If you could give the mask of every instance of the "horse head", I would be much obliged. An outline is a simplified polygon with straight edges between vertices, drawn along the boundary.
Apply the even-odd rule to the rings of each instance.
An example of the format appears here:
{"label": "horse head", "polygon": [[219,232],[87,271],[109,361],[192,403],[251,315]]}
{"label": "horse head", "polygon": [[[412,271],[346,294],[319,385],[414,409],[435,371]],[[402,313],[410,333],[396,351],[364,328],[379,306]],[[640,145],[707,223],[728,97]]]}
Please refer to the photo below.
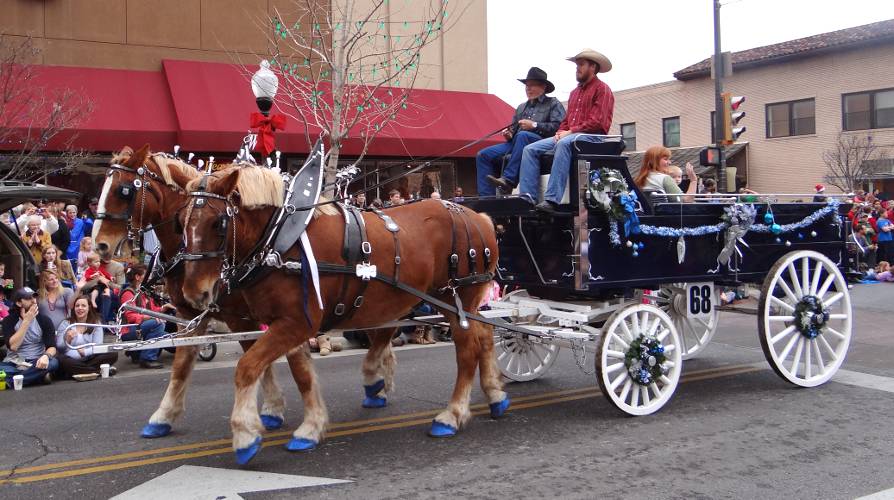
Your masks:
{"label": "horse head", "polygon": [[237,189],[240,173],[239,168],[229,168],[194,180],[187,185],[190,197],[186,209],[181,211],[178,220],[183,230],[184,249],[180,256],[184,263],[184,270],[189,279],[184,281],[183,292],[185,299],[199,310],[203,310],[216,301],[219,289],[222,272],[227,265],[234,265],[236,246],[238,235],[234,234],[239,228],[240,207]]}
{"label": "horse head", "polygon": [[[185,198],[184,187],[189,180],[198,176],[196,170],[181,161],[158,154],[151,154],[148,143],[135,152],[127,146],[112,158],[101,193],[93,233],[97,249],[103,252],[111,250],[116,257],[139,251],[137,243],[141,240],[141,231],[149,226],[157,226],[172,219]],[[180,197],[180,205],[174,206],[178,201],[175,197]]]}

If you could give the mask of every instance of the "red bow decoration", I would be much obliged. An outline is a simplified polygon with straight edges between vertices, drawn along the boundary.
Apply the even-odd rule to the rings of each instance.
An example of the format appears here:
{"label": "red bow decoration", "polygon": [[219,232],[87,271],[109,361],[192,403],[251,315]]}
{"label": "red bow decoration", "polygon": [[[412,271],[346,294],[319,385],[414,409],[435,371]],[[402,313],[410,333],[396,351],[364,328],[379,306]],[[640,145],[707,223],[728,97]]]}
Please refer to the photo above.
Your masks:
{"label": "red bow decoration", "polygon": [[274,131],[278,130],[285,130],[286,118],[284,115],[276,114],[267,117],[258,112],[251,113],[251,128],[258,128],[258,135],[255,149],[265,157],[269,156],[275,149]]}

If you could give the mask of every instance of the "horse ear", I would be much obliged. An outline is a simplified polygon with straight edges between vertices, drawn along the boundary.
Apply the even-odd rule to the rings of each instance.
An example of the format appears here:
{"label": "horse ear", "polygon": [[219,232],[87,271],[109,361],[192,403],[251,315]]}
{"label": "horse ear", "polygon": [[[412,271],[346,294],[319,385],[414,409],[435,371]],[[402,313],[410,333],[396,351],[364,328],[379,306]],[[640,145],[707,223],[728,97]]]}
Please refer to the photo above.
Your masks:
{"label": "horse ear", "polygon": [[213,185],[214,192],[223,196],[228,196],[236,190],[238,185],[240,170],[237,168],[232,168],[230,171],[216,181]]}
{"label": "horse ear", "polygon": [[144,164],[149,154],[150,150],[150,146],[147,142],[138,150],[133,153],[130,158],[128,162],[128,166],[140,166]]}

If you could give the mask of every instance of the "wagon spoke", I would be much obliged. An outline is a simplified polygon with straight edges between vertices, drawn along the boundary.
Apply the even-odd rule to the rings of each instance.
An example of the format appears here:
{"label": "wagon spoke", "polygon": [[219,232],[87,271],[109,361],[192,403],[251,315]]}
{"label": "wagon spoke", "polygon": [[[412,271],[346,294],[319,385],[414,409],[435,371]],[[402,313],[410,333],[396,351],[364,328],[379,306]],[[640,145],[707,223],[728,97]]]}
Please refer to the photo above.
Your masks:
{"label": "wagon spoke", "polygon": [[797,377],[799,367],[803,349],[804,343],[804,337],[798,337],[798,341],[792,365],[790,371],[793,376]]}
{"label": "wagon spoke", "polygon": [[805,379],[811,378],[812,372],[812,351],[809,339],[805,339],[804,342],[806,344],[805,353]]}
{"label": "wagon spoke", "polygon": [[794,316],[788,315],[782,315],[778,316],[770,315],[771,316],[767,316],[768,321],[775,322],[790,322],[795,320]]}
{"label": "wagon spoke", "polygon": [[654,392],[655,398],[660,398],[662,395],[661,391],[657,384],[653,382],[649,386],[652,390]]}
{"label": "wagon spoke", "polygon": [[786,282],[782,276],[780,276],[777,282],[777,284],[783,291],[790,301],[794,303],[799,301],[799,299]]}
{"label": "wagon spoke", "polygon": [[[664,361],[668,368],[672,368],[676,366],[676,364],[672,361],[668,359],[668,360]],[[669,352],[669,350],[673,350],[674,346],[670,345],[671,346],[665,346],[665,353]],[[670,347],[670,349],[667,348]]]}
{"label": "wagon spoke", "polygon": [[828,324],[827,323],[825,330],[827,332],[837,337],[841,340],[846,340],[847,337],[845,335],[833,328],[828,326]]}
{"label": "wagon spoke", "polygon": [[625,372],[618,375],[615,379],[611,381],[609,386],[611,391],[614,392],[625,380],[629,380],[628,374]]}
{"label": "wagon spoke", "polygon": [[844,293],[842,292],[837,292],[836,294],[831,297],[827,300],[822,300],[823,304],[825,307],[829,307],[834,304],[840,300],[844,297]]}
{"label": "wagon spoke", "polygon": [[666,337],[670,334],[670,329],[665,328],[655,337],[661,342],[663,342]]}
{"label": "wagon spoke", "polygon": [[622,387],[621,394],[620,392],[619,399],[625,403],[628,395],[633,384],[632,380],[628,378],[624,383]]}
{"label": "wagon spoke", "polygon": [[809,271],[809,262],[810,264],[809,258],[805,257],[806,258],[801,259],[801,277],[802,295],[809,295],[810,280]]}
{"label": "wagon spoke", "polygon": [[628,342],[632,342],[634,339],[634,337],[626,321],[621,321],[620,324],[621,329],[623,332]]}
{"label": "wagon spoke", "polygon": [[605,368],[605,372],[608,373],[612,373],[626,366],[625,365],[622,361],[621,363],[616,363],[609,365]]}
{"label": "wagon spoke", "polygon": [[769,299],[773,304],[777,305],[790,312],[794,312],[795,307],[784,301],[774,296],[770,295]]}
{"label": "wagon spoke", "polygon": [[628,350],[629,348],[629,344],[623,340],[620,336],[615,333],[611,333],[611,338],[618,343],[619,343],[624,350]]}
{"label": "wagon spoke", "polygon": [[640,393],[638,387],[634,387],[631,393],[631,401],[630,406],[635,407],[639,406],[639,395]]}
{"label": "wagon spoke", "polygon": [[661,375],[658,380],[659,380],[666,386],[673,384],[671,383],[673,382],[664,375]]}
{"label": "wagon spoke", "polygon": [[640,387],[640,391],[642,395],[642,399],[644,407],[645,406],[649,404],[650,404],[651,400],[648,388],[645,386],[641,385]]}
{"label": "wagon spoke", "polygon": [[537,366],[537,363],[532,363],[532,357],[535,361],[537,358],[533,351],[534,350],[528,350],[525,354],[526,362],[528,366],[528,371],[525,373],[531,373],[535,370],[535,366]]}
{"label": "wagon spoke", "polygon": [[625,359],[625,353],[619,351],[611,350],[606,350],[605,352],[607,357],[612,358],[621,359]]}
{"label": "wagon spoke", "polygon": [[653,336],[655,335],[655,333],[661,324],[660,318],[658,316],[654,316],[654,321],[648,330],[648,335]]}
{"label": "wagon spoke", "polygon": [[837,313],[835,314],[830,314],[829,318],[831,319],[838,320],[844,320],[848,319],[849,315],[845,313]]}
{"label": "wagon spoke", "polygon": [[821,297],[825,295],[829,288],[832,284],[835,278],[835,274],[830,273],[825,280],[822,286],[817,290],[816,296]]}
{"label": "wagon spoke", "polygon": [[534,351],[543,366],[547,363],[548,359],[551,354],[548,349],[540,345],[535,344]]}
{"label": "wagon spoke", "polygon": [[816,338],[810,340],[810,343],[813,349],[814,353],[814,358],[818,367],[819,371],[818,375],[823,375],[825,372],[825,365],[819,345],[819,343]]}
{"label": "wagon spoke", "polygon": [[838,357],[823,335],[817,337],[818,341],[826,351],[831,358],[831,362],[837,361]]}
{"label": "wagon spoke", "polygon": [[697,317],[695,320],[702,324],[706,329],[710,329],[711,328],[711,324],[710,322],[703,319]]}
{"label": "wagon spoke", "polygon": [[793,325],[791,325],[770,339],[770,344],[776,344],[780,340],[784,338],[792,333],[796,331],[796,327]]}
{"label": "wagon spoke", "polygon": [[814,274],[811,281],[809,292],[810,295],[816,295],[822,270],[823,270],[823,262],[818,260],[815,267]]}
{"label": "wagon spoke", "polygon": [[801,336],[795,336],[791,338],[791,339],[779,355],[779,360],[781,364],[787,357],[793,347],[800,337]]}
{"label": "wagon spoke", "polygon": [[803,295],[803,289],[799,279],[797,275],[797,271],[793,262],[787,266],[787,267],[794,291],[799,300]]}
{"label": "wagon spoke", "polygon": [[638,313],[630,314],[632,332],[633,332],[635,339],[642,331],[640,324],[640,319]]}

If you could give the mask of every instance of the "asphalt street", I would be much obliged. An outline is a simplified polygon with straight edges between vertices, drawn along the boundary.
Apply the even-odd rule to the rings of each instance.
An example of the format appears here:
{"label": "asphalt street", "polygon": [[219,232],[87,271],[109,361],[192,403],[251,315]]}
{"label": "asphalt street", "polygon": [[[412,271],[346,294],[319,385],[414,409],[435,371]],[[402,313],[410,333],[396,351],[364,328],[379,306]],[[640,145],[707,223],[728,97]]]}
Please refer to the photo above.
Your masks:
{"label": "asphalt street", "polygon": [[[857,498],[894,488],[894,433],[890,422],[894,400],[894,333],[890,327],[894,286],[888,284],[861,285],[852,290],[856,323],[850,351],[841,372],[828,384],[812,389],[798,389],[779,378],[766,363],[757,338],[756,315],[721,313],[720,327],[711,345],[696,359],[685,362],[682,380],[672,400],[657,414],[645,417],[625,417],[601,396],[594,375],[583,372],[566,349],[546,376],[531,382],[506,384],[514,404],[504,419],[490,420],[482,392],[476,387],[472,395],[475,417],[457,437],[438,441],[425,436],[429,421],[448,401],[455,374],[452,344],[398,348],[397,389],[384,410],[361,409],[360,348],[315,360],[332,423],[327,439],[314,452],[290,453],[281,446],[300,422],[302,402],[283,362],[276,363],[277,375],[290,403],[284,429],[265,434],[265,449],[245,468],[236,466],[229,443],[233,369],[239,353],[231,346],[223,347],[214,362],[199,362],[188,396],[187,410],[170,436],[155,440],[140,439],[139,432],[161,399],[169,374],[165,371],[140,370],[123,359],[118,377],[86,383],[67,382],[0,393],[0,443],[0,498],[107,498],[124,493],[127,498],[181,498],[184,484],[199,492],[192,498],[293,498],[300,495],[324,498],[541,498]],[[274,490],[228,485],[229,479],[247,477],[247,470]],[[288,487],[286,477],[262,476],[263,472],[307,477]],[[592,372],[592,358],[583,365]]]}

